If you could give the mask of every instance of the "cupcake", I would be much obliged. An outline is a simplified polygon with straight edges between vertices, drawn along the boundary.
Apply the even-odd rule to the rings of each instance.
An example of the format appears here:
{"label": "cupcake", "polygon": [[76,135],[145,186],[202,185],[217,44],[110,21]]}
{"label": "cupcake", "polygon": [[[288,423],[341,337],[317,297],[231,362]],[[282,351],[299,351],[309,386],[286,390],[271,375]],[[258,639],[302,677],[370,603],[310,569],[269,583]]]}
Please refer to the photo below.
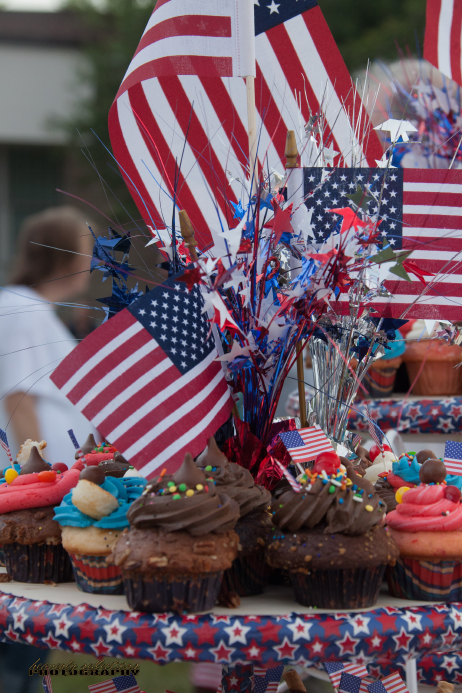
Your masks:
{"label": "cupcake", "polygon": [[55,471],[41,457],[34,445],[27,461],[21,466],[19,474],[13,468],[5,476],[5,482],[0,487],[0,542],[3,546],[7,572],[15,581],[36,583],[53,582],[65,582],[73,579],[72,567],[68,556],[62,545],[60,527],[54,519],[54,506],[60,503],[65,495],[77,484],[83,465],[81,461],[76,461],[72,468],[66,471]]}
{"label": "cupcake", "polygon": [[288,571],[297,601],[306,606],[341,609],[348,608],[362,608],[372,606],[376,601],[386,566],[394,563],[399,554],[396,544],[383,526],[385,506],[374,491],[372,484],[359,476],[349,467],[344,474],[339,468],[335,470],[315,463],[313,472],[306,471],[299,479],[301,487],[300,493],[290,489],[272,503],[272,516],[274,529],[268,549],[268,562],[275,569]]}
{"label": "cupcake", "polygon": [[[453,396],[462,393],[462,371],[454,368],[461,363],[462,353],[460,346],[448,344],[442,340],[430,339],[431,335],[427,332],[424,320],[416,320],[411,330],[406,336],[406,350],[403,357],[411,385],[417,377],[411,393],[421,396]],[[435,334],[440,325],[437,322],[431,334]]]}
{"label": "cupcake", "polygon": [[397,330],[395,336],[395,340],[387,342],[385,353],[383,357],[374,361],[369,367],[363,380],[363,384],[367,391],[369,397],[382,399],[391,395],[393,391],[397,371],[402,362],[402,356],[406,349],[406,345],[405,341]]}
{"label": "cupcake", "polygon": [[268,510],[272,494],[266,489],[256,484],[250,472],[240,465],[228,462],[227,457],[219,450],[214,437],[210,437],[206,450],[196,459],[196,464],[206,475],[208,480],[213,480],[218,493],[224,493],[238,504],[240,516],[234,528],[239,538],[239,553],[231,568],[225,571],[219,601],[226,606],[238,605],[239,601],[236,597],[255,595],[261,593],[268,582],[269,570],[266,561],[265,549],[272,524]]}
{"label": "cupcake", "polygon": [[113,563],[112,554],[115,544],[125,528],[129,526],[127,512],[132,502],[139,498],[147,482],[142,477],[119,478],[107,475],[102,467],[91,466],[84,469],[80,474],[78,483],[55,510],[55,519],[61,528],[63,545],[71,560],[77,585],[83,592],[107,594],[121,594],[123,590],[122,578],[119,568]]}
{"label": "cupcake", "polygon": [[[415,452],[404,453],[398,460],[391,461],[391,464],[386,463],[386,470],[379,473],[376,479],[375,475],[368,480],[375,481],[374,486],[375,490],[387,506],[387,512],[390,512],[397,507],[396,491],[403,487],[410,488],[420,483],[419,473],[421,464],[430,458],[436,458],[436,456],[431,450],[425,449],[417,453]],[[459,483],[462,483],[462,478]]]}
{"label": "cupcake", "polygon": [[161,474],[148,483],[141,497],[132,504],[127,514],[131,530],[125,530],[114,548],[114,561],[121,569],[127,601],[132,609],[145,612],[186,611],[194,612],[213,609],[221,584],[223,571],[229,569],[237,555],[239,539],[233,529],[239,517],[239,507],[235,501],[220,493],[195,464],[189,453],[181,466],[172,476]]}
{"label": "cupcake", "polygon": [[395,566],[388,569],[387,576],[390,593],[394,596],[403,598],[430,601],[462,601],[462,517],[461,492],[459,488],[445,483],[446,471],[443,461],[436,459],[428,459],[420,468],[420,485],[413,488],[403,489],[397,492],[398,504],[395,510],[387,515],[386,520],[391,535],[399,546],[400,556]]}

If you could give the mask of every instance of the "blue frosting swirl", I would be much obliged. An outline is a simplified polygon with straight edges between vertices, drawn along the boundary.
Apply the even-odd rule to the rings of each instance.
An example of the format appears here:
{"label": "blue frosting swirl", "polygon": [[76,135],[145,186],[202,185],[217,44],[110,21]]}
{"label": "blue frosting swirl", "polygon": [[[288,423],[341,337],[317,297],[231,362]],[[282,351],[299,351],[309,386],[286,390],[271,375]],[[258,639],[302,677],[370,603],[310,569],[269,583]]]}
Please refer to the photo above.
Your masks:
{"label": "blue frosting swirl", "polygon": [[72,504],[72,492],[68,493],[63,499],[60,506],[56,507],[54,519],[62,526],[69,526],[85,528],[91,526],[103,529],[122,529],[129,526],[127,518],[127,512],[132,502],[140,496],[147,483],[146,479],[139,477],[130,477],[124,478],[106,477],[105,481],[100,487],[117,498],[120,506],[109,515],[99,520],[95,520],[82,512]]}
{"label": "blue frosting swirl", "polygon": [[[419,473],[421,466],[417,461],[415,455],[411,459],[404,457],[397,461],[392,463],[392,473],[402,478],[405,482],[409,482],[418,485],[421,483]],[[462,476],[452,475],[448,475],[445,480],[448,485],[456,486],[462,491]]]}

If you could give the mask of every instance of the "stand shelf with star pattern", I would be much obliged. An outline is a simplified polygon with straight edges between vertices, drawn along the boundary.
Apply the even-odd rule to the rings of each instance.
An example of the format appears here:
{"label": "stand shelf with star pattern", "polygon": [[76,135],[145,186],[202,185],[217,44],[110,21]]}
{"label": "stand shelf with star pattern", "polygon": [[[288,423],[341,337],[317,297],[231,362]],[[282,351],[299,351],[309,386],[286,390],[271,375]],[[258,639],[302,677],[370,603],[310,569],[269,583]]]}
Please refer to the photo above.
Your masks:
{"label": "stand shelf with star pattern", "polygon": [[259,664],[268,667],[280,664],[297,664],[307,667],[319,666],[325,660],[343,660],[365,663],[372,675],[385,674],[397,669],[408,674],[408,687],[412,688],[408,673],[417,666],[419,682],[435,685],[438,679],[462,683],[462,637],[462,603],[434,604],[396,599],[383,592],[374,608],[339,613],[332,610],[310,609],[297,604],[289,587],[271,587],[263,595],[243,599],[238,609],[216,607],[211,614],[146,614],[129,610],[124,596],[93,595],[80,592],[73,582],[54,586],[10,582],[0,584],[0,641],[21,642],[41,647],[110,658],[114,657],[147,659],[162,664],[178,661],[202,661],[233,665],[240,663]]}

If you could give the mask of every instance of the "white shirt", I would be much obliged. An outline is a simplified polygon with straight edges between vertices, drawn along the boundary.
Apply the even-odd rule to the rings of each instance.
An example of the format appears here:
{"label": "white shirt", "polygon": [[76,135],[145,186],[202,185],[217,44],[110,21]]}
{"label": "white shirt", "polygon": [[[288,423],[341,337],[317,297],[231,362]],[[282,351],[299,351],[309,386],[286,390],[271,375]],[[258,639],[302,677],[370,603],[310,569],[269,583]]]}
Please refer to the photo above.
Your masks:
{"label": "white shirt", "polygon": [[[78,343],[56,314],[53,306],[32,289],[24,286],[8,286],[0,290],[0,427],[6,431],[14,459],[23,441],[16,440],[11,424],[7,427],[9,416],[4,405],[5,395],[17,392],[27,393],[35,396],[40,435],[48,443],[43,456],[50,463],[61,461],[69,465],[73,462],[75,451],[67,431],[73,429],[78,442],[82,445],[90,432],[95,433],[95,429],[53,383],[49,377],[52,372]],[[0,469],[8,465],[6,454],[0,448]],[[20,405],[16,415],[20,414]]]}

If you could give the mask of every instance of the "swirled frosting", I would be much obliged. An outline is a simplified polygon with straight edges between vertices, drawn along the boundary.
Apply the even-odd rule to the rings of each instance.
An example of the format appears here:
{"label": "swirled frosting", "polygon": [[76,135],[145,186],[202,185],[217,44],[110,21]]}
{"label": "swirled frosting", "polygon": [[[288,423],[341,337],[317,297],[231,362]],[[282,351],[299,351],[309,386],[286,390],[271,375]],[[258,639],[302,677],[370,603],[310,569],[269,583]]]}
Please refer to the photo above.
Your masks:
{"label": "swirled frosting", "polygon": [[[403,456],[396,462],[392,466],[392,472],[388,477],[389,483],[395,488],[397,488],[411,484],[418,486],[421,482],[419,474],[422,465],[418,463],[416,454],[413,457]],[[462,476],[448,475],[445,482],[449,485],[456,486],[462,490]]]}
{"label": "swirled frosting", "polygon": [[72,493],[68,493],[64,498],[60,506],[55,509],[55,515],[54,519],[62,526],[69,526],[82,528],[92,526],[103,529],[122,529],[129,526],[127,516],[127,512],[132,502],[139,498],[147,483],[145,479],[138,477],[123,478],[107,477],[101,487],[101,488],[115,497],[119,502],[119,507],[111,513],[99,520],[95,520],[82,512],[72,503]]}
{"label": "swirled frosting", "polygon": [[255,484],[254,480],[249,470],[235,463],[229,463],[226,457],[219,449],[214,438],[210,437],[206,450],[196,459],[196,465],[205,473],[207,477],[213,479],[217,488],[231,498],[239,505],[240,517],[245,517],[250,511],[262,510],[269,506],[271,499],[271,493],[265,488]]}
{"label": "swirled frosting", "polygon": [[233,528],[239,517],[239,506],[226,495],[217,493],[214,483],[206,477],[196,465],[188,452],[183,463],[175,474],[155,477],[148,485],[140,498],[131,505],[128,514],[128,519],[131,525],[138,529],[159,527],[168,532],[185,531],[194,536],[198,536],[210,533],[223,533]]}
{"label": "swirled frosting", "polygon": [[455,502],[446,497],[447,485],[427,485],[423,484],[405,492],[402,497],[402,501],[395,510],[387,515],[386,523],[393,529],[411,532],[426,531],[452,531],[462,529],[462,506],[460,501]]}
{"label": "swirled frosting", "polygon": [[271,509],[274,523],[281,529],[295,532],[301,529],[323,528],[325,534],[337,533],[355,535],[366,533],[370,528],[382,522],[386,507],[375,492],[371,484],[357,475],[352,469],[347,469],[347,477],[340,473],[329,476],[308,475],[308,481],[299,493],[289,489],[273,502]]}

